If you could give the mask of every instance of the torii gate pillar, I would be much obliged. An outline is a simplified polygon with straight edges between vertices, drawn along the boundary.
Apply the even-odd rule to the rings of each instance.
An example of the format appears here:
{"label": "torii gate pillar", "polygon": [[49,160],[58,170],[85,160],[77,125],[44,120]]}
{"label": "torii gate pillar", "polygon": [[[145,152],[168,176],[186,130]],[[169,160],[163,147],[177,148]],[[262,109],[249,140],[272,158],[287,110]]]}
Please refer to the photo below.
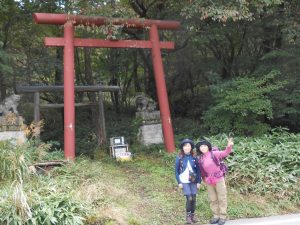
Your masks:
{"label": "torii gate pillar", "polygon": [[152,25],[150,29],[150,39],[152,43],[152,58],[155,77],[156,87],[160,109],[160,113],[162,124],[165,146],[168,152],[173,152],[175,149],[174,145],[174,141],[173,130],[171,120],[167,92],[163,66],[160,47],[159,46],[159,39],[158,30],[156,25]]}
{"label": "torii gate pillar", "polygon": [[75,160],[75,108],[74,103],[75,105],[74,79],[75,75],[74,58],[74,27],[72,21],[67,21],[64,25],[64,38],[65,42],[64,49],[64,154],[66,159]]}

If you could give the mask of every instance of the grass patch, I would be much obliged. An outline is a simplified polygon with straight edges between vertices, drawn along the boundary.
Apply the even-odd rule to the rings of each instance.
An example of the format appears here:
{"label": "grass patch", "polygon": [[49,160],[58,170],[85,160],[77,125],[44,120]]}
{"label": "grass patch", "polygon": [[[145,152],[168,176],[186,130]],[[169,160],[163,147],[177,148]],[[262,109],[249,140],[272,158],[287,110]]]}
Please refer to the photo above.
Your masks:
{"label": "grass patch", "polygon": [[[46,148],[41,142],[31,145],[31,143],[18,147],[15,155],[10,152],[6,144],[0,144],[2,153],[11,153],[1,155],[4,171],[1,177],[0,200],[1,223],[5,225],[4,216],[15,223],[28,224],[50,224],[85,224],[89,225],[140,224],[182,224],[185,220],[185,198],[177,187],[174,172],[174,163],[176,154],[166,154],[161,146],[154,146],[146,148],[140,148],[136,146],[133,160],[129,162],[118,162],[112,159],[101,150],[98,150],[94,160],[81,156],[76,158],[76,162],[52,169],[44,175],[36,175],[27,173],[26,165],[38,160],[49,159],[57,159],[64,156],[56,152],[45,154],[35,154],[39,152],[44,152]],[[268,136],[264,139],[257,139],[235,138],[235,153],[229,157],[227,162],[231,169],[227,177],[228,187],[228,215],[230,219],[249,217],[257,217],[296,212],[300,212],[299,196],[297,191],[299,186],[297,159],[289,156],[280,161],[280,154],[288,151],[292,155],[296,153],[295,147],[299,146],[299,137],[294,135],[281,137],[281,140]],[[202,223],[206,223],[212,215],[209,206],[206,189],[203,184],[197,197],[197,213]],[[291,172],[293,176],[287,186],[293,195],[284,192],[276,193],[282,189],[281,185],[282,180],[271,178],[283,174],[286,178]],[[212,142],[222,147],[225,142],[225,137],[211,137]],[[271,191],[263,192],[270,181],[275,183]],[[273,162],[282,165],[280,170],[272,171]],[[11,159],[16,162],[21,159],[21,163],[14,163],[12,167],[8,166],[7,162]],[[20,200],[18,205],[11,196],[16,196]],[[284,145],[289,146],[288,150],[282,151]],[[15,171],[21,171],[18,176],[14,176]],[[256,177],[266,175],[265,180]],[[270,151],[270,146],[276,146]],[[246,180],[245,174],[249,175]],[[256,164],[251,163],[255,160]]]}

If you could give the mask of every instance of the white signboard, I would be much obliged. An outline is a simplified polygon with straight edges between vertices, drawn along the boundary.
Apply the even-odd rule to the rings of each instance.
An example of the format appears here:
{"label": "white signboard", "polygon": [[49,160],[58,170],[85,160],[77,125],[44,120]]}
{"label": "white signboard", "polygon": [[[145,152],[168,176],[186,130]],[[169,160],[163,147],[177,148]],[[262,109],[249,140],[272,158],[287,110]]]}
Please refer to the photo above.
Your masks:
{"label": "white signboard", "polygon": [[115,154],[116,158],[121,157],[130,157],[131,156],[131,152],[117,152],[119,153],[116,152]]}

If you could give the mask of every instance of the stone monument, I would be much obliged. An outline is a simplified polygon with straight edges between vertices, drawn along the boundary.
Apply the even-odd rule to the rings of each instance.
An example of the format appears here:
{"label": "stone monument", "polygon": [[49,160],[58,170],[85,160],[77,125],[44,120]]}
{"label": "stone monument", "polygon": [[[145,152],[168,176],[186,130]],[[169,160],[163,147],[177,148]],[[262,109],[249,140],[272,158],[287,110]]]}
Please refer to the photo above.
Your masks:
{"label": "stone monument", "polygon": [[13,140],[13,142],[16,142],[21,143],[25,142],[26,138],[25,132],[22,129],[24,125],[23,121],[24,123],[23,117],[19,116],[19,114],[17,110],[18,103],[20,100],[20,96],[18,95],[13,94],[5,99],[0,105],[0,141],[7,140]]}
{"label": "stone monument", "polygon": [[136,97],[136,109],[137,107],[136,118],[137,118],[141,119],[142,123],[142,124],[139,129],[138,136],[138,141],[142,144],[144,145],[159,144],[163,143],[163,139],[162,128],[160,117],[160,112],[154,109],[156,109],[156,105],[155,101],[148,97],[146,97],[144,93],[138,93]]}

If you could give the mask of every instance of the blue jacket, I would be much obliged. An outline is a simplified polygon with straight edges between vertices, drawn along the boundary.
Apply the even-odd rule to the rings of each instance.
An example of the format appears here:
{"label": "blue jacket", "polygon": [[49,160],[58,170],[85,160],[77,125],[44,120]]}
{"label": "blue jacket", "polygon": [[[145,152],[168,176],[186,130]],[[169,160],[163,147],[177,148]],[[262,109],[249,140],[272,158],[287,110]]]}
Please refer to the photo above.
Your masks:
{"label": "blue jacket", "polygon": [[175,164],[175,174],[178,184],[181,183],[180,180],[179,175],[184,172],[187,166],[187,162],[189,161],[194,173],[196,173],[196,183],[201,183],[201,174],[199,164],[196,162],[198,161],[196,157],[194,157],[191,155],[187,155],[183,154],[185,155],[179,155],[176,157]]}

